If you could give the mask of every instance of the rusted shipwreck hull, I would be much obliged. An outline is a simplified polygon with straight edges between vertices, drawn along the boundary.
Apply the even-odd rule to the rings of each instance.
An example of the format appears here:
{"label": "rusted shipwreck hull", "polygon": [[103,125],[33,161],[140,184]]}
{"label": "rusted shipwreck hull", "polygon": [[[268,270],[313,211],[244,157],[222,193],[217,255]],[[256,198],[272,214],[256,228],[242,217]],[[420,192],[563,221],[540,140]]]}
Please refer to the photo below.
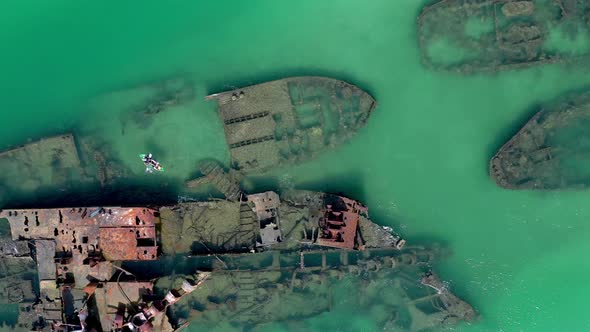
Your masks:
{"label": "rusted shipwreck hull", "polygon": [[344,143],[360,129],[364,126],[371,112],[376,106],[375,100],[367,93],[355,86],[342,81],[324,77],[292,77],[255,85],[207,96],[207,100],[217,100],[220,118],[223,122],[227,142],[231,156],[231,167],[246,172],[263,172],[284,165],[308,160]]}
{"label": "rusted shipwreck hull", "polygon": [[430,68],[462,72],[504,70],[588,58],[589,52],[582,53],[562,47],[556,42],[561,38],[575,43],[587,37],[590,29],[587,15],[590,5],[587,1],[552,0],[542,1],[484,0],[442,0],[425,7],[418,19],[418,35],[423,63]]}
{"label": "rusted shipwreck hull", "polygon": [[41,331],[73,331],[82,329],[85,325],[85,319],[88,315],[87,303],[89,299],[88,287],[106,287],[116,271],[116,266],[113,262],[127,260],[156,260],[158,254],[157,250],[155,221],[157,211],[147,208],[87,207],[83,208],[12,210],[0,211],[0,219],[7,219],[10,225],[12,240],[30,243],[33,249],[31,253],[35,260],[37,267],[39,296],[36,301],[23,303],[18,326]]}
{"label": "rusted shipwreck hull", "polygon": [[590,125],[590,93],[583,93],[544,105],[540,109],[508,142],[503,145],[490,161],[489,171],[492,178],[500,187],[511,189],[527,189],[542,190],[586,188],[590,183],[590,172],[587,166],[590,159],[590,151],[588,129]]}
{"label": "rusted shipwreck hull", "polygon": [[19,319],[15,328],[20,330],[65,332],[70,331],[175,331],[165,314],[167,308],[197,289],[210,274],[200,273],[186,277],[180,288],[171,290],[161,298],[153,295],[153,280],[142,280],[117,266],[123,261],[153,261],[158,259],[158,247],[156,241],[156,225],[159,221],[157,210],[145,207],[84,207],[84,208],[5,210],[0,212],[0,219],[7,219],[10,225],[12,240],[7,239],[0,242],[0,259],[5,266],[16,259],[24,260],[20,267],[36,261],[39,294],[34,294],[31,280],[15,278],[14,268],[11,276],[0,279],[0,285],[7,285],[0,290],[6,303],[19,303]]}
{"label": "rusted shipwreck hull", "polygon": [[[166,307],[188,289],[198,284],[198,280],[183,286],[184,292],[177,291],[162,304],[162,299],[154,300],[152,281],[129,281],[132,275],[118,267],[120,261],[153,261],[159,258],[157,239],[161,237],[165,248],[172,248],[172,253],[192,253],[195,244],[201,244],[209,250],[206,254],[219,254],[242,251],[291,250],[310,245],[347,249],[381,246],[399,250],[405,242],[397,235],[374,224],[368,219],[366,207],[355,201],[339,196],[302,191],[288,195],[292,208],[281,207],[279,197],[274,191],[245,196],[239,202],[219,201],[181,204],[157,208],[137,207],[89,207],[45,209],[0,210],[0,219],[6,219],[10,225],[12,242],[8,241],[0,248],[6,252],[4,259],[8,260],[17,252],[34,257],[37,265],[39,295],[37,302],[23,302],[23,311],[19,324],[36,330],[53,331],[70,331],[96,325],[103,330],[116,330],[135,324],[139,331],[147,331],[157,325],[156,330],[174,330],[164,315]],[[17,298],[15,285],[11,297],[17,302],[27,300],[31,297]],[[134,303],[142,303],[143,307],[128,307],[122,297]],[[233,240],[220,246],[217,241],[225,236]],[[21,285],[19,289],[26,289],[30,283]],[[294,213],[300,213],[298,218],[289,217]],[[305,227],[309,228],[310,234],[305,236]],[[176,240],[176,232],[180,232],[182,236]],[[156,234],[158,227],[162,229],[161,235]],[[27,251],[28,243],[35,249]],[[366,238],[360,238],[362,229]]]}
{"label": "rusted shipwreck hull", "polygon": [[97,312],[100,325],[104,331],[126,331],[149,332],[153,331],[172,332],[181,329],[171,325],[166,315],[166,310],[198,289],[210,276],[210,272],[197,272],[196,274],[182,277],[182,281],[178,287],[170,290],[166,289],[166,294],[163,298],[154,295],[154,281],[142,281],[132,280],[101,283],[99,288],[97,283],[86,287],[87,294],[93,301],[91,309]]}
{"label": "rusted shipwreck hull", "polygon": [[[243,196],[238,202],[226,201],[195,202],[157,208],[137,207],[93,207],[50,209],[0,210],[0,219],[6,219],[10,225],[12,239],[0,247],[6,256],[23,255],[34,258],[37,266],[39,294],[31,301],[31,283],[14,285],[10,298],[22,306],[18,326],[40,331],[74,331],[93,328],[106,331],[171,331],[186,326],[186,322],[165,314],[170,305],[186,306],[197,301],[214,311],[220,309],[222,315],[231,314],[233,318],[227,320],[256,325],[271,319],[283,319],[299,315],[296,311],[276,316],[268,311],[275,306],[268,298],[261,305],[247,288],[254,286],[265,292],[268,283],[252,284],[252,280],[275,278],[278,284],[291,285],[270,290],[280,296],[291,296],[289,289],[312,286],[319,291],[314,296],[324,296],[327,288],[322,287],[324,278],[341,278],[347,275],[384,279],[397,278],[399,296],[412,285],[424,296],[408,299],[407,303],[417,315],[409,330],[414,331],[448,324],[456,320],[473,320],[476,315],[472,308],[446,290],[438,290],[434,295],[430,284],[416,282],[438,253],[429,249],[419,248],[404,248],[405,241],[389,228],[378,226],[369,219],[367,208],[357,201],[336,195],[305,191],[291,191],[280,196],[272,191]],[[128,263],[158,264],[159,241],[166,253],[193,253],[183,265],[211,270],[212,274],[200,272],[169,282],[163,286],[127,270]],[[217,285],[239,284],[249,282],[248,286],[219,290],[219,296],[197,289],[206,279]],[[226,308],[212,305],[215,298],[240,298],[237,307]],[[302,315],[315,315],[326,310],[315,306]],[[409,279],[394,275],[402,271],[414,275]],[[387,320],[395,326],[399,325],[396,315]],[[167,270],[161,277],[162,282],[166,281]],[[334,263],[334,255],[339,255],[338,263]],[[228,290],[241,292],[227,295]]]}
{"label": "rusted shipwreck hull", "polygon": [[162,207],[159,212],[162,223],[162,244],[164,253],[212,253],[243,252],[267,250],[293,250],[308,246],[319,246],[353,250],[380,247],[389,247],[401,249],[406,241],[390,230],[377,225],[369,219],[367,208],[357,201],[341,196],[317,192],[295,190],[285,192],[280,196],[274,192],[267,192],[249,195],[243,194],[239,201],[214,201],[181,203],[172,207]]}

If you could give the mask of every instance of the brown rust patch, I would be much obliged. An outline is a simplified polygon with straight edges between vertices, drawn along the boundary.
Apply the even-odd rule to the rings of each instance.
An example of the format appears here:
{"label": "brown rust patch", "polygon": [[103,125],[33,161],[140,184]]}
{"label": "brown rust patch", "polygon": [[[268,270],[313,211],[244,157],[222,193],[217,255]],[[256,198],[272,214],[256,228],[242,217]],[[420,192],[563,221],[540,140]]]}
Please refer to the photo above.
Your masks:
{"label": "brown rust patch", "polygon": [[7,218],[10,224],[13,239],[50,239],[56,242],[56,252],[73,259],[73,263],[81,264],[84,259],[90,256],[104,255],[107,260],[148,260],[155,259],[156,247],[155,215],[156,210],[141,207],[133,208],[111,207],[86,207],[78,208],[24,210],[12,210],[0,212],[0,218]]}
{"label": "brown rust patch", "polygon": [[338,197],[343,204],[333,205],[329,204],[325,207],[324,216],[319,222],[320,230],[320,236],[317,241],[319,245],[347,249],[355,249],[357,246],[356,240],[357,236],[357,231],[361,210],[366,212],[366,208],[356,201],[343,197]]}

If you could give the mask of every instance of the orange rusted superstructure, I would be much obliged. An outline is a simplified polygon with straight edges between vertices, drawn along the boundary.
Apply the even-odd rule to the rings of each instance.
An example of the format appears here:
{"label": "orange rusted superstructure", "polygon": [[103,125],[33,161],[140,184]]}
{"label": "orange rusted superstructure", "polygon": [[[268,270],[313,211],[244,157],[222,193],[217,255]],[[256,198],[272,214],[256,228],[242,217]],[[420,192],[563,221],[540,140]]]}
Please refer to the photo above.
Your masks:
{"label": "orange rusted superstructure", "polygon": [[156,259],[157,253],[155,223],[155,210],[143,207],[135,208],[111,207],[85,207],[79,208],[16,210],[8,210],[0,212],[0,218],[5,218],[10,222],[12,239],[27,239],[34,240],[39,239],[54,240],[57,254],[64,257],[71,257],[76,262],[101,253],[106,260],[114,261],[119,260],[151,260]]}
{"label": "orange rusted superstructure", "polygon": [[44,318],[35,325],[37,330],[50,331],[70,331],[72,326],[85,327],[83,311],[75,312],[72,308],[84,308],[85,290],[101,294],[105,289],[96,287],[110,280],[114,273],[114,261],[137,260],[157,260],[156,227],[156,210],[148,208],[98,207],[86,207],[82,208],[0,210],[0,219],[6,218],[10,225],[12,239],[29,240],[33,247],[38,272],[40,300],[35,306],[35,311]]}
{"label": "orange rusted superstructure", "polygon": [[344,197],[340,196],[340,204],[333,205],[328,203],[325,207],[324,217],[320,219],[319,224],[321,232],[317,242],[319,245],[345,249],[363,249],[362,242],[358,238],[358,234],[357,230],[361,213],[367,214],[367,208],[357,201]]}
{"label": "orange rusted superstructure", "polygon": [[[334,194],[299,190],[291,190],[278,194],[271,191],[248,195],[241,193],[238,201],[181,202],[171,206],[149,207],[93,207],[5,210],[0,211],[0,219],[6,219],[10,223],[12,240],[27,241],[37,264],[40,295],[29,311],[36,331],[67,332],[95,328],[106,331],[173,331],[174,327],[166,316],[166,309],[194,290],[208,278],[209,272],[199,272],[158,300],[153,291],[154,283],[125,270],[124,261],[158,260],[159,244],[167,254],[166,248],[175,248],[176,253],[190,253],[199,244],[212,254],[227,268],[226,263],[217,256],[225,253],[273,251],[277,253],[308,249],[315,246],[349,250],[380,248],[402,249],[405,241],[391,230],[373,223],[368,216],[368,209],[358,201]],[[299,268],[303,269],[305,265],[302,257]]]}

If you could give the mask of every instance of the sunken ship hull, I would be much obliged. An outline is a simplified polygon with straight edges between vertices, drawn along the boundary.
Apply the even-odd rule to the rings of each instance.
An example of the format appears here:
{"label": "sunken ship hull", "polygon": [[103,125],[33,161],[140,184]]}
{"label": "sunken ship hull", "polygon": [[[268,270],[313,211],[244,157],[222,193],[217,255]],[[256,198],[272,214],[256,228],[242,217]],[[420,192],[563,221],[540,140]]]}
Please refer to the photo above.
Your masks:
{"label": "sunken ship hull", "polygon": [[[282,194],[268,192],[241,196],[239,202],[218,200],[203,202],[193,202],[155,208],[139,207],[92,207],[53,209],[0,210],[0,219],[6,219],[10,225],[12,239],[8,240],[1,257],[27,256],[27,262],[36,261],[40,294],[31,294],[29,282],[19,286],[11,300],[22,306],[18,327],[39,331],[73,331],[97,329],[107,331],[172,331],[185,327],[189,319],[205,324],[219,323],[221,318],[238,326],[253,326],[273,320],[285,320],[316,315],[332,307],[330,282],[345,279],[357,283],[360,289],[368,286],[363,280],[387,280],[381,287],[401,300],[390,304],[391,314],[381,324],[402,330],[421,331],[434,327],[452,325],[461,320],[470,321],[477,317],[470,305],[456,297],[429,269],[432,262],[442,254],[439,248],[405,247],[405,241],[388,227],[378,226],[369,219],[367,208],[357,201],[337,195],[305,191],[293,191]],[[274,310],[281,299],[313,304],[304,308],[281,311]],[[166,267],[166,257],[181,257],[182,261]],[[209,272],[194,271],[195,267]],[[169,255],[159,257],[161,251]],[[390,280],[396,280],[392,288]]]}
{"label": "sunken ship hull", "polygon": [[[0,168],[3,171],[0,177],[0,183],[7,188],[13,188],[23,191],[33,191],[48,187],[61,186],[74,179],[79,179],[82,173],[81,163],[73,136],[68,134],[57,136],[49,137],[4,151],[0,152]],[[2,198],[2,193],[0,190],[0,198]]]}
{"label": "sunken ship hull", "polygon": [[[0,151],[0,200],[8,199],[15,194],[45,194],[50,195],[57,190],[65,191],[72,185],[93,187],[98,184],[102,187],[109,187],[121,180],[130,178],[133,172],[120,161],[120,157],[111,144],[96,135],[85,135],[66,133],[60,135],[44,137],[34,141],[31,140],[25,144]],[[185,105],[193,100],[195,96],[192,83],[186,79],[180,77],[137,86],[131,89],[114,91],[93,101],[98,104],[114,104],[124,110],[121,114],[121,134],[125,135],[125,128],[146,130],[155,122],[158,116],[176,107]],[[116,103],[122,100],[128,101],[123,106]]]}
{"label": "sunken ship hull", "polygon": [[501,187],[509,189],[553,190],[560,189],[573,189],[586,188],[590,183],[590,172],[587,167],[590,160],[590,147],[587,143],[590,139],[588,132],[590,124],[590,93],[586,93],[545,105],[506,143],[499,150],[492,158],[490,162],[490,176]]}
{"label": "sunken ship hull", "polygon": [[[554,40],[562,37],[573,42],[586,37],[590,29],[587,15],[590,5],[587,1],[566,1],[558,0],[536,1],[492,0],[467,1],[463,0],[441,0],[424,8],[418,19],[418,33],[423,63],[430,68],[457,72],[492,71],[527,67],[537,65],[569,61],[588,57],[589,53],[577,53],[559,46]],[[439,55],[446,54],[447,58]]]}
{"label": "sunken ship hull", "polygon": [[[181,324],[186,319],[201,327],[227,331],[241,331],[272,322],[283,322],[293,329],[302,329],[302,319],[333,311],[336,306],[347,303],[348,309],[363,311],[372,304],[379,303],[384,314],[374,318],[375,325],[382,330],[409,331],[428,331],[439,328],[451,328],[462,321],[473,321],[478,317],[471,306],[454,295],[434,274],[428,273],[431,265],[445,253],[441,248],[408,247],[401,250],[385,249],[368,249],[364,251],[336,250],[314,250],[288,253],[277,251],[254,254],[220,255],[223,264],[215,258],[210,258],[211,265],[216,266],[207,282],[207,287],[191,294],[190,298],[172,308],[171,316]],[[183,278],[165,277],[158,280],[157,285],[163,287],[178,286]]]}
{"label": "sunken ship hull", "polygon": [[239,201],[220,200],[180,203],[172,207],[162,207],[159,211],[163,226],[161,233],[162,249],[165,254],[196,254],[253,252],[269,250],[289,251],[298,250],[304,247],[322,247],[352,250],[386,247],[401,249],[406,242],[398,235],[373,223],[369,218],[367,208],[357,201],[341,196],[318,192],[291,190],[279,195],[272,191],[255,194],[241,194]]}
{"label": "sunken ship hull", "polygon": [[368,93],[353,85],[342,81],[324,77],[289,77],[287,78],[211,95],[206,99],[217,100],[219,115],[223,123],[225,134],[231,157],[231,167],[246,173],[254,173],[263,172],[283,165],[295,163],[311,159],[328,150],[343,144],[361,128],[365,125],[370,114],[376,106],[376,102]]}

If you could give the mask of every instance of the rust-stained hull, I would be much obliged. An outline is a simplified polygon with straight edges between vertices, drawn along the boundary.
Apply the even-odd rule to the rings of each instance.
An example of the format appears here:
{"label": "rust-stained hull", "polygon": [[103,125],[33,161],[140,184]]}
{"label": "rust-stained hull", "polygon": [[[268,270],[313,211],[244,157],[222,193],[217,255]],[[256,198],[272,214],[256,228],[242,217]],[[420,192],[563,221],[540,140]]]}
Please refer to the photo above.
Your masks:
{"label": "rust-stained hull", "polygon": [[284,193],[280,196],[273,192],[248,195],[243,195],[241,200],[236,202],[226,201],[187,202],[170,207],[161,207],[160,212],[162,223],[162,249],[166,254],[183,253],[203,254],[269,250],[293,250],[308,246],[320,246],[344,249],[363,249],[367,247],[392,247],[400,249],[405,242],[399,235],[386,230],[372,222],[368,217],[367,208],[357,201],[341,196],[317,192],[293,190]]}
{"label": "rust-stained hull", "polygon": [[156,259],[157,252],[155,226],[156,218],[154,214],[157,210],[146,208],[96,207],[86,207],[82,208],[12,210],[5,210],[0,212],[0,218],[5,218],[10,222],[12,239],[52,239],[56,243],[57,252],[71,255],[76,262],[80,263],[90,254],[101,253],[108,260],[145,260]]}
{"label": "rust-stained hull", "polygon": [[[23,316],[25,321],[19,320],[19,324],[25,324],[32,328],[47,331],[69,331],[72,326],[82,326],[83,322],[73,308],[83,309],[84,290],[90,282],[106,282],[114,275],[114,261],[133,260],[153,260],[157,258],[156,232],[155,228],[156,210],[147,208],[95,207],[83,208],[8,210],[0,210],[0,219],[7,219],[10,225],[12,239],[17,240],[27,240],[34,248],[32,255],[37,263],[40,297],[32,309],[39,314],[33,317]],[[24,322],[31,318],[30,324]]]}
{"label": "rust-stained hull", "polygon": [[[8,218],[13,238],[30,240],[36,248],[32,254],[38,262],[40,301],[30,308],[43,317],[43,331],[68,331],[67,326],[97,327],[86,323],[88,315],[100,322],[100,329],[107,331],[133,327],[137,331],[174,331],[174,326],[185,327],[182,320],[169,321],[165,314],[170,305],[185,307],[191,303],[203,303],[206,309],[199,315],[207,325],[210,317],[221,317],[229,322],[254,325],[268,321],[315,315],[330,309],[330,296],[325,280],[347,278],[385,280],[394,280],[391,296],[399,296],[416,316],[402,318],[404,322],[411,319],[414,331],[454,324],[456,319],[470,321],[476,318],[473,308],[450,293],[431,293],[430,288],[404,276],[419,276],[441,253],[436,249],[404,248],[405,241],[389,230],[373,223],[368,217],[368,209],[359,202],[342,196],[316,192],[293,190],[279,195],[273,192],[245,195],[237,202],[219,200],[153,208],[105,207],[0,211],[0,218]],[[184,267],[202,266],[213,271],[181,279],[182,283],[170,282],[164,287],[142,278],[138,271],[129,272],[126,265],[119,267],[120,261],[141,260],[158,265],[155,240],[161,238],[166,253],[181,253],[199,243],[207,248],[206,256],[185,257],[193,261],[196,257],[213,260],[211,265],[187,261]],[[311,301],[305,310],[286,313],[273,312],[279,296],[288,300]],[[172,288],[163,298],[155,296],[155,288]],[[234,246],[221,247],[212,245],[220,238]],[[245,248],[248,253],[236,254],[233,249],[242,249],[243,242],[251,246]],[[398,317],[391,317],[387,324],[399,327]],[[424,297],[414,298],[408,296],[408,288],[413,294],[424,293]],[[253,296],[253,291],[269,295],[259,299]],[[220,304],[212,303],[223,298],[232,299]],[[156,224],[161,227],[162,233],[156,235]],[[11,251],[12,243],[1,247]],[[208,287],[199,287],[208,278]],[[160,280],[166,281],[167,270]],[[334,261],[334,254],[339,256],[338,263]]]}

